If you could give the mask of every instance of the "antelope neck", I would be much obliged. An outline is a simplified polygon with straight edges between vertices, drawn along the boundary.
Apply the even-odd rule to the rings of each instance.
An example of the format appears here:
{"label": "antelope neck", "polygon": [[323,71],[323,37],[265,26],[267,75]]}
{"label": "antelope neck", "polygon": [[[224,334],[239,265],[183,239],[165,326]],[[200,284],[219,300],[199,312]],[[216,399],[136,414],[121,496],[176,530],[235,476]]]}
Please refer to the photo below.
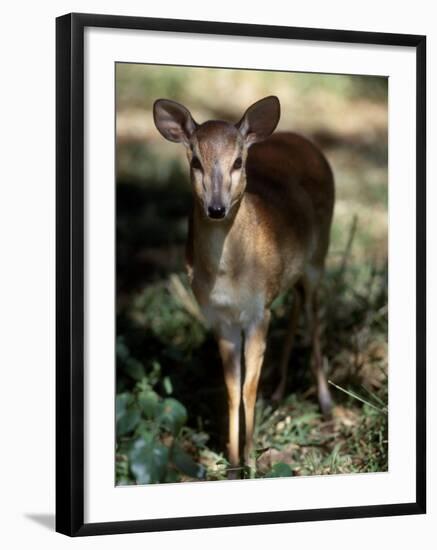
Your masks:
{"label": "antelope neck", "polygon": [[208,219],[202,212],[200,207],[197,204],[194,209],[193,223],[194,243],[194,251],[195,263],[199,262],[203,266],[208,268],[208,271],[218,269],[222,259],[227,240],[231,232],[238,235],[238,229],[242,221],[243,200],[233,206],[225,219],[218,221]]}

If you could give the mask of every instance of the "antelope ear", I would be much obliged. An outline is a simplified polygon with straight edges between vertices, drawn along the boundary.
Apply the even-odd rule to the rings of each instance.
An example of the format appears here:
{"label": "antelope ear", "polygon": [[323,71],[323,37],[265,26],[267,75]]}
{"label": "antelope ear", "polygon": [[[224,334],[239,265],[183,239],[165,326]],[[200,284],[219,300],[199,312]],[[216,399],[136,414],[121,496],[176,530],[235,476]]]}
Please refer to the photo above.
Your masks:
{"label": "antelope ear", "polygon": [[275,96],[268,96],[256,102],[248,108],[240,121],[236,125],[240,132],[244,137],[248,146],[258,141],[265,139],[271,135],[275,129],[280,119],[280,104],[279,99]]}
{"label": "antelope ear", "polygon": [[174,101],[163,99],[159,99],[154,103],[153,110],[154,122],[157,128],[164,138],[173,142],[181,142],[188,145],[190,137],[198,126],[187,109],[182,105]]}

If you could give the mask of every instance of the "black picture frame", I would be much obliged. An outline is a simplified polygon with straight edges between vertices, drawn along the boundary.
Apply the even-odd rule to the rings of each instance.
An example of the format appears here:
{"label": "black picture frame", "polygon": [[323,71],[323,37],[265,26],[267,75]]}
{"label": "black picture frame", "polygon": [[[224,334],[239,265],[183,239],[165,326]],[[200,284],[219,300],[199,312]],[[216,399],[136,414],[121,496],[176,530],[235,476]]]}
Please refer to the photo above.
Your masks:
{"label": "black picture frame", "polygon": [[[426,355],[426,170],[426,36],[229,23],[88,14],[67,14],[56,19],[56,209],[56,277],[56,531],[71,536],[77,536],[279,523],[290,522],[421,514],[426,512]],[[416,500],[406,503],[320,509],[154,519],[100,523],[84,523],[84,246],[84,31],[85,27],[98,27],[222,35],[384,45],[414,48],[416,52],[416,199],[416,343]]]}

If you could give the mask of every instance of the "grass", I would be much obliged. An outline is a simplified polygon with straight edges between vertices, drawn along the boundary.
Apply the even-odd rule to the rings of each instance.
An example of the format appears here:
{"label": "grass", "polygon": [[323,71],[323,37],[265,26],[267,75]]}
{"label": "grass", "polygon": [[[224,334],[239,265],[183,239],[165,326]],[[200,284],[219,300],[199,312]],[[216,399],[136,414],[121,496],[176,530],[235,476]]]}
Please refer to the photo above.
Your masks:
{"label": "grass", "polygon": [[[336,474],[386,471],[388,467],[387,246],[387,92],[385,79],[353,79],[320,75],[273,75],[191,70],[189,79],[185,70],[149,68],[134,65],[117,67],[118,90],[117,103],[117,390],[119,409],[116,467],[117,483],[172,482],[198,479],[225,480],[229,466],[226,458],[227,410],[222,369],[215,341],[199,319],[182,267],[190,201],[190,191],[183,151],[161,139],[153,128],[150,109],[155,97],[167,96],[197,107],[195,113],[199,120],[222,114],[234,118],[254,99],[277,92],[283,106],[283,128],[292,128],[311,137],[326,153],[336,177],[337,198],[326,275],[320,297],[323,352],[335,406],[332,420],[326,422],[319,413],[314,383],[309,368],[310,351],[305,323],[300,323],[290,364],[286,398],[275,407],[269,399],[278,379],[277,366],[287,325],[291,297],[288,293],[275,300],[256,412],[255,445],[256,468],[242,471],[244,477]],[[207,100],[219,88],[230,101],[219,110]],[[239,94],[229,93],[238,86]]]}

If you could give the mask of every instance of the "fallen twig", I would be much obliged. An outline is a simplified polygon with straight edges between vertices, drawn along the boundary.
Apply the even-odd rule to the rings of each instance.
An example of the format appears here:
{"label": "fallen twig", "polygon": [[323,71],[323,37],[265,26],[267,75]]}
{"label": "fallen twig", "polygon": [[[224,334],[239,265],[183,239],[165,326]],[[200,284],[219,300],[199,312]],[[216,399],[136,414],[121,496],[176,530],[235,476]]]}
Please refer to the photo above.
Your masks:
{"label": "fallen twig", "polygon": [[353,392],[339,386],[330,380],[328,380],[328,383],[333,386],[337,389],[343,392],[353,398],[358,400],[363,403],[373,408],[381,413],[385,414],[389,413],[386,407],[382,408],[380,408],[359,396]]}

